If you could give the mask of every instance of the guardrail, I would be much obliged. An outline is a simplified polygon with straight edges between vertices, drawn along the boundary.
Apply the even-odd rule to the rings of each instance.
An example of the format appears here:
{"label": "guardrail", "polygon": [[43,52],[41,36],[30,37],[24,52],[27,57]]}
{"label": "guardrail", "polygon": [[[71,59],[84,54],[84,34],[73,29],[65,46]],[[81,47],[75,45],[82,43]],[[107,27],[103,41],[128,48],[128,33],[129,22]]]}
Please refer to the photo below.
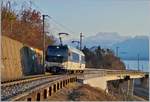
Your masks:
{"label": "guardrail", "polygon": [[116,75],[121,77],[122,75],[122,77],[131,76],[131,75],[134,76],[132,75],[136,76],[135,75],[142,77],[146,77],[144,76],[149,74],[146,72],[137,71],[131,70],[115,70],[101,69],[87,68],[86,67],[84,73],[85,75],[81,78],[79,79],[86,79],[94,77],[99,77],[112,75]]}
{"label": "guardrail", "polygon": [[94,73],[103,72],[106,74],[148,74],[148,72],[143,72],[135,70],[115,70],[101,69],[87,68],[85,68],[85,71],[86,73],[91,72],[96,72]]}

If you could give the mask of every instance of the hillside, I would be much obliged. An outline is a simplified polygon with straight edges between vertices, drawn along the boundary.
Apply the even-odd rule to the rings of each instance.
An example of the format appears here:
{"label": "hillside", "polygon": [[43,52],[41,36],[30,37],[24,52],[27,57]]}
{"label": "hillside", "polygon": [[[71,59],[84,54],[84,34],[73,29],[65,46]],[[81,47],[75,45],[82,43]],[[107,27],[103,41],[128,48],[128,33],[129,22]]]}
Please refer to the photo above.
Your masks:
{"label": "hillside", "polygon": [[87,68],[91,68],[104,69],[120,70],[124,70],[125,68],[125,64],[119,59],[121,58],[116,57],[112,50],[108,49],[103,49],[99,46],[97,47],[96,47],[92,49],[87,48],[85,47],[83,48],[83,52],[85,55],[85,63]]}
{"label": "hillside", "polygon": [[[117,45],[119,48],[119,53],[120,51],[119,56],[123,59],[136,60],[137,58],[137,54],[140,54],[140,59],[143,60],[148,60],[149,58],[149,38],[146,36],[137,36],[133,38],[131,38],[129,39],[119,43],[114,44],[112,48],[115,49]],[[125,52],[124,54],[121,52]]]}
{"label": "hillside", "polygon": [[[30,8],[22,8],[21,10],[17,10],[20,12],[15,12],[17,11],[12,8],[7,6],[7,2],[5,5],[5,3],[1,5],[1,24],[2,30],[1,28],[2,35],[7,36],[11,38],[19,41],[25,44],[35,48],[43,49],[43,28],[42,30],[43,25],[42,20],[42,16],[41,12],[38,11],[34,9]],[[53,36],[49,36],[45,34],[46,35],[45,39],[46,45],[55,43],[55,40]],[[45,25],[48,29],[48,25],[46,21],[45,20]],[[24,7],[23,4],[22,7]]]}
{"label": "hillside", "polygon": [[122,100],[118,97],[113,97],[112,95],[108,94],[106,94],[103,90],[96,88],[90,86],[85,84],[83,85],[78,84],[80,83],[73,83],[75,84],[70,84],[59,92],[50,97],[46,100],[44,101],[117,101]]}
{"label": "hillside", "polygon": [[94,46],[99,46],[99,45],[104,48],[111,48],[113,44],[119,43],[123,41],[128,39],[130,37],[126,36],[121,36],[119,33],[115,32],[98,32],[97,34],[87,37],[86,36],[83,40],[84,44],[86,44],[87,47],[90,48]]}
{"label": "hillside", "polygon": [[149,37],[147,36],[143,36],[145,35],[130,37],[132,36],[123,36],[120,34],[116,32],[101,32],[97,33],[97,34],[86,37],[83,40],[83,44],[86,45],[87,48],[90,48],[100,46],[103,48],[107,48],[112,49],[116,54],[116,47],[119,47],[119,57],[121,57],[123,59],[128,59],[133,60],[137,59],[137,55],[139,52],[140,56],[140,59],[144,60],[148,60],[149,58]]}

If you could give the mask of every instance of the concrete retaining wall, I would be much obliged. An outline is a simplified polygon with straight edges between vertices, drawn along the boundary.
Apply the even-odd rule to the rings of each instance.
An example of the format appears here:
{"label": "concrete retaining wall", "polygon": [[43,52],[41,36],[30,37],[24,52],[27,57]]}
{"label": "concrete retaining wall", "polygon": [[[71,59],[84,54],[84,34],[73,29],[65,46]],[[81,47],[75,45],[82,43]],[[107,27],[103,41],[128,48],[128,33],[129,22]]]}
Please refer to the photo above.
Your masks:
{"label": "concrete retaining wall", "polygon": [[1,80],[4,81],[16,79],[21,77],[22,75],[22,68],[20,56],[20,50],[23,46],[23,44],[17,41],[16,41],[4,36],[3,35],[1,41],[2,46],[1,44],[2,49],[1,47],[2,51],[1,49],[2,52],[1,53],[2,64],[1,69]]}
{"label": "concrete retaining wall", "polygon": [[44,71],[42,67],[42,51],[26,46],[20,42],[17,41],[12,39],[5,36],[2,36],[1,39],[1,50],[2,48],[1,57],[1,76],[2,82],[5,81],[7,81],[19,79],[24,76],[29,75],[39,74],[44,73]]}
{"label": "concrete retaining wall", "polygon": [[96,78],[92,78],[84,80],[83,83],[86,84],[90,85],[90,86],[99,88],[103,90],[106,90],[107,86],[107,81],[105,77],[94,77]]}

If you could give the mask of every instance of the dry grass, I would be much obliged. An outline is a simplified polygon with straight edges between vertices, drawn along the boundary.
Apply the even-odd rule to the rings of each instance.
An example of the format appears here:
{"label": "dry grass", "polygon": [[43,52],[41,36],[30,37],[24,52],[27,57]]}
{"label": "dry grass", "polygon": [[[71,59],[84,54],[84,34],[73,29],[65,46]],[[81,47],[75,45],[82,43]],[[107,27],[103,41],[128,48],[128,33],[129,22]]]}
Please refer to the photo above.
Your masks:
{"label": "dry grass", "polygon": [[73,83],[75,84],[70,84],[66,87],[56,94],[55,94],[47,99],[49,101],[119,101],[114,97],[105,93],[104,91],[97,88],[94,88],[88,85],[80,85],[77,83]]}
{"label": "dry grass", "polygon": [[76,89],[73,90],[71,94],[67,95],[69,96],[69,100],[78,101],[114,101],[118,100],[114,97],[105,93],[104,91],[97,88],[92,87],[88,85],[83,85],[81,86],[80,86]]}

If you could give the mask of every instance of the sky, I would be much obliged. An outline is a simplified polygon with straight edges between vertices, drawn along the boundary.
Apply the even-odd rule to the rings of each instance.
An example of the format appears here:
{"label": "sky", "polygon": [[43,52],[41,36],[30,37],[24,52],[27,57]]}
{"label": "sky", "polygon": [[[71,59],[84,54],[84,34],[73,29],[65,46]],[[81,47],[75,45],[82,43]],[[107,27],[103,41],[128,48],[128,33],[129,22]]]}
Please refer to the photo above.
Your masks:
{"label": "sky", "polygon": [[[43,14],[46,14],[50,16],[59,23],[63,25],[65,30],[63,31],[71,31],[71,32],[74,37],[81,32],[86,36],[91,36],[96,34],[99,32],[118,32],[120,35],[125,36],[147,35],[149,36],[150,34],[150,0],[30,0],[33,2],[32,6],[36,7],[36,8],[41,10]],[[24,1],[22,0],[15,0],[21,3],[20,4]],[[50,23],[51,25],[51,19],[50,21],[49,19]]]}

